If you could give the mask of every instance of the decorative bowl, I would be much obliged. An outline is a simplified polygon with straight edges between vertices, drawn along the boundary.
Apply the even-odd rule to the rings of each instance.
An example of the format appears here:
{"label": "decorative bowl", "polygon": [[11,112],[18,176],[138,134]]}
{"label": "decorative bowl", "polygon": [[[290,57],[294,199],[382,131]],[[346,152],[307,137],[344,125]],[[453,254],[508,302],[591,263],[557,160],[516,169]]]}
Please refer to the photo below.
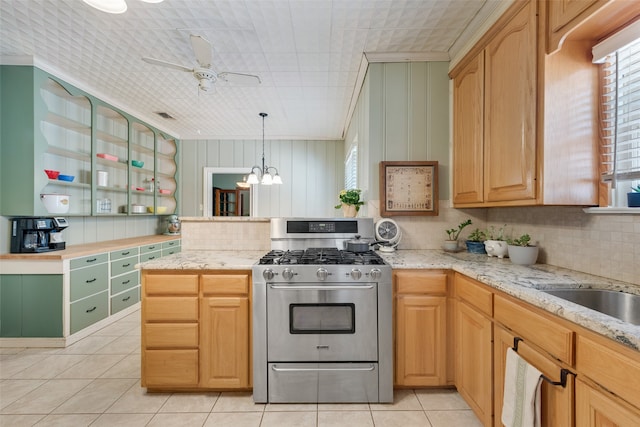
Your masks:
{"label": "decorative bowl", "polygon": [[63,214],[68,212],[70,207],[70,195],[54,194],[40,194],[40,198],[48,212],[52,214]]}
{"label": "decorative bowl", "polygon": [[51,179],[57,179],[60,173],[59,171],[53,170],[47,170],[45,169],[44,171],[50,180]]}
{"label": "decorative bowl", "polygon": [[71,182],[74,180],[75,176],[69,175],[62,175],[62,174],[58,176],[58,180],[64,181]]}
{"label": "decorative bowl", "polygon": [[144,162],[143,161],[135,160],[131,160],[131,165],[135,167],[142,168],[144,166]]}
{"label": "decorative bowl", "polygon": [[[165,206],[158,206],[155,210],[157,214],[164,214],[166,213],[168,208]],[[154,213],[154,207],[152,206],[148,206],[147,208],[147,212],[152,213]]]}
{"label": "decorative bowl", "polygon": [[98,152],[97,157],[102,158],[106,160],[114,161],[116,162],[120,159],[116,156],[111,155],[109,154],[103,153],[99,153]]}

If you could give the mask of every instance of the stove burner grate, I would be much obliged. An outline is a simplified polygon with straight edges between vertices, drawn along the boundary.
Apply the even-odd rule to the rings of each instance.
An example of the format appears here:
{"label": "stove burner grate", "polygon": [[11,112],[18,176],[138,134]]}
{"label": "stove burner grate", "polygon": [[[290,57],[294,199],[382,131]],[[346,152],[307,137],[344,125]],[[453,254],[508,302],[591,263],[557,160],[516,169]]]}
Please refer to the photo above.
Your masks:
{"label": "stove burner grate", "polygon": [[360,253],[346,251],[335,248],[310,248],[306,250],[292,250],[288,251],[278,250],[273,250],[264,256],[259,260],[259,264],[268,265],[289,265],[293,264],[316,265],[381,265],[385,263],[380,256],[372,250]]}

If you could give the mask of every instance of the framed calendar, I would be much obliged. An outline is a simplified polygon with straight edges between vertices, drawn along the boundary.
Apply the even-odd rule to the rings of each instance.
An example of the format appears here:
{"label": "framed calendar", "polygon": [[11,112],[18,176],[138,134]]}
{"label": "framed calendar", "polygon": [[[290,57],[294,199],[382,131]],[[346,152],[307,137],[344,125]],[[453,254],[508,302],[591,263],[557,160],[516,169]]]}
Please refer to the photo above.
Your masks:
{"label": "framed calendar", "polygon": [[382,161],[380,165],[380,216],[424,216],[429,215],[438,216],[438,161]]}

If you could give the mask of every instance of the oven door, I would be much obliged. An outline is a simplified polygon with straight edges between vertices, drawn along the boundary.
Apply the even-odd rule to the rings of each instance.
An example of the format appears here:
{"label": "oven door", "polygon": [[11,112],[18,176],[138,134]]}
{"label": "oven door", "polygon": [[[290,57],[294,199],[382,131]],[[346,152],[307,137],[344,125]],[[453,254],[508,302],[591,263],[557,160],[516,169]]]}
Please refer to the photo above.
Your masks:
{"label": "oven door", "polygon": [[377,283],[342,284],[338,283],[324,284],[307,283],[285,284],[272,284],[267,285],[267,305],[268,361],[273,362],[295,362],[378,361],[377,321]]}

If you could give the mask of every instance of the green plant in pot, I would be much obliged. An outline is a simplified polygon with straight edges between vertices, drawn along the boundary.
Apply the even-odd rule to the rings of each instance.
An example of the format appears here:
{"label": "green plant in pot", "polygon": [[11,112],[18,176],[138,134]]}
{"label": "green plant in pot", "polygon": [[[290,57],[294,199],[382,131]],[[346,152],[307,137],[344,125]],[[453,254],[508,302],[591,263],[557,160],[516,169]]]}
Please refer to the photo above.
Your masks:
{"label": "green plant in pot", "polygon": [[486,239],[486,235],[485,231],[477,228],[471,232],[467,238],[466,243],[467,250],[469,253],[486,254],[484,242]]}
{"label": "green plant in pot", "polygon": [[339,199],[341,203],[335,206],[335,209],[339,209],[342,208],[344,217],[355,217],[360,209],[360,206],[364,205],[364,201],[361,200],[361,189],[345,189],[340,191],[339,195]]}
{"label": "green plant in pot", "polygon": [[531,244],[531,238],[529,234],[524,234],[515,239],[508,239],[508,253],[511,260],[514,264],[525,265],[532,265],[536,263],[539,251],[537,246]]}
{"label": "green plant in pot", "polygon": [[458,238],[462,230],[469,225],[473,224],[472,223],[471,219],[467,219],[467,220],[459,224],[457,229],[453,228],[445,230],[448,236],[447,240],[444,241],[443,248],[446,251],[454,252],[458,250]]}
{"label": "green plant in pot", "polygon": [[628,207],[640,207],[640,185],[639,185],[635,187],[632,187],[632,191],[628,193],[627,194],[628,203]]}

